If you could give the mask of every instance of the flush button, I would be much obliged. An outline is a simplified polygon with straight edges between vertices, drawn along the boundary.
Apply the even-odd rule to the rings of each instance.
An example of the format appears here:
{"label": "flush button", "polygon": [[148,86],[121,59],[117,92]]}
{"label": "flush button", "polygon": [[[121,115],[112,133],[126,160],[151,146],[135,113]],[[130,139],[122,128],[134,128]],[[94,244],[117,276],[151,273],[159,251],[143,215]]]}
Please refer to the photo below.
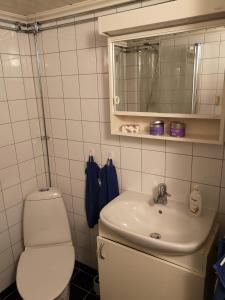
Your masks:
{"label": "flush button", "polygon": [[44,192],[49,191],[49,187],[43,187],[45,188],[41,188],[40,187],[39,192]]}
{"label": "flush button", "polygon": [[158,233],[152,233],[151,232],[150,237],[156,239],[161,239],[161,235]]}

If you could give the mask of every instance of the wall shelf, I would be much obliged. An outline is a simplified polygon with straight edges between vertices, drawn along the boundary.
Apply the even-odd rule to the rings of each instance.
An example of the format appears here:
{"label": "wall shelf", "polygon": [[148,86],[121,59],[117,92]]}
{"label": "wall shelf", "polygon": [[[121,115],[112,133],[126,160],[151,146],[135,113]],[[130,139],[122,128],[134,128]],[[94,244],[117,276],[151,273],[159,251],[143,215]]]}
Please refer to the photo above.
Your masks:
{"label": "wall shelf", "polygon": [[[114,135],[127,136],[131,137],[152,139],[173,141],[182,142],[202,143],[209,144],[223,144],[223,136],[224,120],[222,117],[218,117],[212,116],[211,118],[208,116],[186,115],[180,116],[182,115],[170,114],[142,113],[136,113],[132,114],[131,112],[119,112],[111,115],[111,133]],[[169,125],[171,121],[177,121],[175,120],[183,122],[186,124],[186,136],[181,138],[173,137],[169,136]],[[149,129],[150,123],[154,121],[159,119],[164,121],[165,127],[165,134],[162,136],[155,136],[149,134]],[[127,124],[140,124],[140,132],[136,134],[130,133],[125,133],[120,130],[121,126]]]}

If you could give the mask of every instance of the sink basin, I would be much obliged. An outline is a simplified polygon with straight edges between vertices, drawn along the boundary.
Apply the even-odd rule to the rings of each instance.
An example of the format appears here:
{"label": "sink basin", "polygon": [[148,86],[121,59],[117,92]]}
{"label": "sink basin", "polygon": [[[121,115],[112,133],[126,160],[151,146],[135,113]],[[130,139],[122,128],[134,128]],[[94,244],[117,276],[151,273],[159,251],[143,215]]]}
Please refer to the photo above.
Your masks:
{"label": "sink basin", "polygon": [[175,255],[183,255],[194,252],[199,249],[206,240],[213,225],[216,212],[205,208],[200,216],[193,216],[189,211],[187,205],[176,201],[169,200],[167,205],[154,204],[149,195],[130,191],[126,191],[112,201],[101,211],[100,218],[102,223],[125,239],[137,245],[157,251],[169,253]]}

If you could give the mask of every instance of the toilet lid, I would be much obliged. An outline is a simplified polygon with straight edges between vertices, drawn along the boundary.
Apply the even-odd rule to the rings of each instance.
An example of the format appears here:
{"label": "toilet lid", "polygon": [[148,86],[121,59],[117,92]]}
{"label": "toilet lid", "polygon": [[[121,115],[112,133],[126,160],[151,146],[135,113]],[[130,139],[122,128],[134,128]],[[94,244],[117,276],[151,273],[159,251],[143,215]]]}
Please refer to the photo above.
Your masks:
{"label": "toilet lid", "polygon": [[18,290],[23,299],[28,300],[50,300],[54,299],[60,295],[66,287],[70,280],[73,271],[75,259],[74,247],[70,244],[59,245],[40,247],[26,248],[19,260],[16,279]]}

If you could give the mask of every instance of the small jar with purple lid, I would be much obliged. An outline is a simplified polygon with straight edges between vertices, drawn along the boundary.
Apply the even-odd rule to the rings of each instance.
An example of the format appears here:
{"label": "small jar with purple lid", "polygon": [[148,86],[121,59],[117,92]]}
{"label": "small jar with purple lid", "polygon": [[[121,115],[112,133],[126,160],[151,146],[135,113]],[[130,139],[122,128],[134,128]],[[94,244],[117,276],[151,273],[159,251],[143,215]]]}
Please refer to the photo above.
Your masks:
{"label": "small jar with purple lid", "polygon": [[150,124],[150,134],[152,135],[156,135],[154,136],[158,135],[159,136],[164,135],[164,122],[160,120],[159,121],[155,121]]}
{"label": "small jar with purple lid", "polygon": [[171,122],[170,125],[170,136],[175,137],[184,137],[185,135],[185,124],[180,122]]}

